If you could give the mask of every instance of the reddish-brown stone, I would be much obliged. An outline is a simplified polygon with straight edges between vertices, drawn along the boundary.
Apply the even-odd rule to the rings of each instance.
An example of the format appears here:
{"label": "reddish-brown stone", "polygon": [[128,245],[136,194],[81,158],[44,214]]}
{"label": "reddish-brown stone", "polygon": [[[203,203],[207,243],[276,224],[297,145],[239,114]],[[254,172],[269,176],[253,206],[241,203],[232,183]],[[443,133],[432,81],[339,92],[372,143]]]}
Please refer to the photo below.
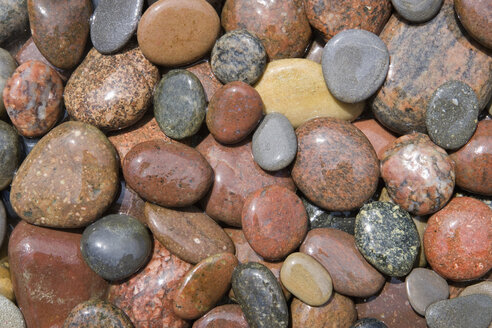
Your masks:
{"label": "reddish-brown stone", "polygon": [[396,138],[394,134],[382,126],[376,119],[372,119],[357,121],[352,124],[361,130],[371,143],[377,154],[379,160],[382,160],[384,152],[386,149]]}
{"label": "reddish-brown stone", "polygon": [[28,61],[17,68],[14,73],[7,81],[3,93],[3,98],[6,110],[12,122],[20,134],[27,137],[40,137],[49,131],[56,123],[60,116],[62,109],[63,84],[59,76],[54,69],[39,61]]}
{"label": "reddish-brown stone", "polygon": [[468,143],[457,151],[450,155],[451,159],[456,163],[456,185],[471,192],[485,195],[492,196],[492,120],[483,120],[478,123],[476,131]]}
{"label": "reddish-brown stone", "polygon": [[476,279],[486,274],[492,267],[492,211],[487,205],[480,201],[469,197],[458,197],[452,199],[449,204],[430,218],[424,236],[424,247],[427,260],[433,269],[444,278],[456,281],[462,281]]}
{"label": "reddish-brown stone", "polygon": [[333,282],[334,291],[348,296],[361,297],[368,297],[377,293],[382,287],[385,281],[383,276],[365,260],[356,247],[355,244],[354,236],[340,230],[328,228],[317,228],[309,231],[305,239],[300,248],[300,251],[313,257],[321,263],[330,274]]}
{"label": "reddish-brown stone", "polygon": [[215,139],[224,144],[233,144],[239,142],[248,136],[259,123],[263,115],[263,102],[258,92],[251,86],[243,82],[238,81],[226,84],[216,92],[210,101],[206,117],[206,123],[209,130],[213,135]]}
{"label": "reddish-brown stone", "polygon": [[250,328],[243,313],[240,306],[236,304],[229,304],[216,307],[210,311],[198,320],[193,324],[193,328]]}
{"label": "reddish-brown stone", "polygon": [[309,43],[311,35],[311,28],[304,10],[302,0],[271,0],[267,1],[259,0],[227,0],[222,10],[221,21],[222,25],[227,32],[238,29],[245,29],[256,34],[260,39],[265,47],[268,55],[271,60],[284,58],[302,57]]}
{"label": "reddish-brown stone", "polygon": [[213,173],[212,169],[203,156],[191,147],[177,143],[169,143],[162,140],[151,140],[137,145],[130,150],[125,157],[123,165],[123,172],[125,179],[129,186],[145,199],[163,206],[174,207],[182,207],[192,205],[205,195],[213,182]]}
{"label": "reddish-brown stone", "polygon": [[208,135],[197,147],[197,150],[206,158],[214,171],[215,180],[212,188],[203,200],[203,204],[207,214],[213,218],[233,226],[241,226],[241,213],[245,198],[252,192],[264,187],[275,184],[286,187],[294,191],[295,186],[287,169],[271,172],[267,172],[263,170],[254,162],[251,147],[251,137],[236,145],[229,147],[222,145],[214,139],[212,135]]}
{"label": "reddish-brown stone", "polygon": [[490,1],[482,0],[454,0],[454,7],[459,18],[463,26],[472,37],[486,47],[492,49],[492,4]]}
{"label": "reddish-brown stone", "polygon": [[204,61],[187,68],[185,69],[187,70],[195,75],[200,81],[205,91],[207,101],[210,101],[217,90],[218,90],[222,87],[222,83],[216,78],[212,71],[209,61]]}
{"label": "reddish-brown stone", "polygon": [[332,118],[316,118],[305,123],[296,130],[298,141],[298,151],[292,172],[292,176],[297,186],[307,198],[317,205],[328,210],[335,211],[351,210],[359,207],[373,195],[377,187],[379,176],[378,160],[374,149],[364,134],[351,123]]}
{"label": "reddish-brown stone", "polygon": [[296,249],[301,243],[305,236],[307,231],[308,221],[306,211],[300,198],[292,191],[284,187],[273,185],[258,190],[252,193],[246,198],[242,212],[242,226],[244,234],[250,245],[259,255],[268,260],[278,260],[283,258]]}
{"label": "reddish-brown stone", "polygon": [[129,279],[122,283],[118,284],[114,284],[110,287],[108,300],[125,312],[131,320],[136,328],[151,328],[155,327],[178,328],[185,328],[190,326],[188,322],[177,317],[172,310],[173,303],[173,296],[180,281],[191,268],[191,265],[181,260],[172,254],[157,241],[155,241],[153,254],[149,263],[141,270]]}
{"label": "reddish-brown stone", "polygon": [[61,328],[70,311],[77,305],[92,298],[105,298],[108,286],[107,282],[90,269],[83,259],[80,249],[81,234],[39,227],[22,222],[16,226],[9,242],[9,255],[12,280],[17,301],[26,321],[27,326],[31,328]]}

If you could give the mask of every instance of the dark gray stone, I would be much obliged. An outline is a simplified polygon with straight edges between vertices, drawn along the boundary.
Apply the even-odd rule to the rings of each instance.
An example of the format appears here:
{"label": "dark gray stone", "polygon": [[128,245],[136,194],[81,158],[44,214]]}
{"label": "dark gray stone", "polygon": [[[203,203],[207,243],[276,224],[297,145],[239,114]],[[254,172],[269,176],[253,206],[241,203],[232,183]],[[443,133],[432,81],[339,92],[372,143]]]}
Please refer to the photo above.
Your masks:
{"label": "dark gray stone", "polygon": [[246,30],[235,30],[224,34],[215,44],[211,56],[211,66],[214,74],[223,84],[236,81],[241,81],[251,85],[257,81],[261,76],[266,68],[267,56],[266,51],[260,39]]}
{"label": "dark gray stone", "polygon": [[356,218],[355,227],[355,242],[357,247],[366,260],[381,272],[389,276],[398,277],[407,275],[412,269],[420,249],[420,238],[416,227],[411,218],[410,214],[397,205],[392,203],[376,201],[363,206]]}
{"label": "dark gray stone", "polygon": [[456,149],[466,144],[473,134],[477,126],[479,110],[478,99],[472,88],[465,83],[458,81],[450,81],[441,85],[433,94],[428,104],[426,112],[426,127],[429,135],[433,142],[446,149]]}
{"label": "dark gray stone", "polygon": [[0,322],[2,328],[24,328],[26,327],[24,319],[22,314],[19,308],[12,302],[4,296],[0,294]]}
{"label": "dark gray stone", "polygon": [[102,0],[92,0],[93,8],[94,11],[98,6],[101,1]]}
{"label": "dark gray stone", "polygon": [[411,305],[416,312],[424,316],[426,308],[431,304],[449,298],[449,287],[445,279],[432,270],[421,268],[416,268],[405,278],[406,290],[408,299]]}
{"label": "dark gray stone", "polygon": [[7,229],[7,216],[5,208],[3,203],[0,199],[0,247],[2,246],[5,236]]}
{"label": "dark gray stone", "polygon": [[123,214],[113,214],[102,218],[86,228],[82,236],[81,245],[81,251],[84,259],[91,268],[95,272],[105,279],[113,281],[121,280],[128,277],[134,273],[145,264],[150,255],[152,246],[151,238],[148,231],[143,224],[134,218]]}
{"label": "dark gray stone", "polygon": [[6,112],[3,99],[3,90],[7,81],[11,76],[14,72],[17,67],[17,64],[14,58],[10,54],[7,50],[0,48],[0,117],[6,117]]}
{"label": "dark gray stone", "polygon": [[327,42],[323,51],[322,60],[322,68],[324,77],[328,88],[334,97],[344,102],[351,103],[355,103],[367,99],[375,93],[384,82],[389,66],[389,52],[384,42],[376,35],[368,31],[355,29],[349,29],[341,32]]}
{"label": "dark gray stone", "polygon": [[313,204],[302,195],[301,194],[301,199],[306,210],[309,220],[309,230],[320,228],[332,228],[346,232],[354,236],[355,219],[356,213],[351,211],[335,212],[329,212]]}
{"label": "dark gray stone", "polygon": [[388,328],[384,323],[374,318],[366,318],[358,320],[356,323],[349,328]]}
{"label": "dark gray stone", "polygon": [[15,36],[15,34],[23,30],[28,27],[28,21],[27,0],[0,0],[0,44],[4,43],[8,39]]}
{"label": "dark gray stone", "polygon": [[20,142],[19,137],[15,129],[4,121],[0,121],[0,191],[8,187],[18,167],[20,162],[21,150],[21,146]]}
{"label": "dark gray stone", "polygon": [[442,5],[443,0],[391,0],[392,4],[395,9],[402,17],[410,22],[418,23],[422,23],[427,21],[434,17],[439,11]]}

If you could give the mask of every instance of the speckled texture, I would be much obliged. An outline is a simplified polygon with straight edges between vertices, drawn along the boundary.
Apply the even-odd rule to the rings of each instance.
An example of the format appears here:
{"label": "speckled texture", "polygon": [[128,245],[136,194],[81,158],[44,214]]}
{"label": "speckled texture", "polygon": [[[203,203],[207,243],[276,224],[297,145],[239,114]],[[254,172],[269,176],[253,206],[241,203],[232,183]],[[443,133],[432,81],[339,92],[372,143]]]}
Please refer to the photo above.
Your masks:
{"label": "speckled texture", "polygon": [[383,83],[387,74],[390,60],[388,50],[384,42],[376,35],[368,31],[355,29],[349,29],[341,32],[327,42],[324,48],[322,58],[322,66],[324,79],[332,95],[339,100],[348,103],[356,103],[367,99],[375,93]]}
{"label": "speckled texture", "polygon": [[[297,186],[310,201],[325,209],[339,211],[355,209],[359,207],[372,196],[377,187],[379,175],[378,161],[375,151],[368,140],[361,131],[348,122],[331,118],[317,118],[307,122],[296,130],[298,141],[298,151],[292,172],[292,176]],[[357,188],[352,187],[357,184]]]}
{"label": "speckled texture", "polygon": [[394,8],[402,17],[410,22],[415,23],[422,23],[427,21],[434,17],[439,11],[444,0],[426,0],[422,1],[418,0],[391,0],[392,4]]}
{"label": "speckled texture", "polygon": [[132,148],[125,157],[123,165],[123,173],[125,180],[131,188],[135,190],[142,198],[160,205],[170,207],[185,207],[193,204],[205,196],[213,182],[213,172],[206,160],[198,151],[185,145],[177,143],[168,143],[162,140],[151,140],[139,144]]}
{"label": "speckled texture", "polygon": [[434,213],[445,205],[452,195],[455,182],[455,164],[443,149],[434,144],[427,135],[420,133],[414,133],[397,138],[385,151],[381,165],[381,175],[386,185],[387,190],[391,198],[404,209],[416,215],[424,215]]}
{"label": "speckled texture", "polygon": [[226,0],[222,11],[221,20],[222,25],[227,32],[238,29],[246,29],[256,34],[263,44],[270,59],[272,60],[295,57],[302,57],[309,43],[311,36],[311,28],[305,13],[302,0],[274,0],[266,2],[261,0]]}
{"label": "speckled texture", "polygon": [[154,115],[162,131],[169,137],[175,139],[182,139],[196,134],[200,128],[206,114],[206,99],[205,92],[199,79],[191,72],[180,69],[178,70],[173,70],[164,75],[158,85],[154,95]]}
{"label": "speckled texture", "polygon": [[250,193],[267,186],[275,184],[286,187],[294,191],[295,187],[289,173],[286,169],[270,173],[265,172],[254,162],[251,149],[251,139],[246,139],[239,144],[232,147],[227,147],[222,145],[215,140],[211,134],[197,146],[197,150],[205,157],[214,171],[214,182],[212,188],[202,202],[203,207],[209,216],[216,220],[221,221],[233,226],[241,226],[241,213],[245,199]]}
{"label": "speckled texture", "polygon": [[410,303],[414,310],[421,315],[425,317],[425,311],[430,304],[449,298],[449,288],[445,279],[438,275],[435,271],[424,268],[416,268],[407,276],[405,280],[407,296]]}
{"label": "speckled texture", "polygon": [[458,281],[464,281],[479,278],[492,269],[492,227],[492,209],[479,200],[467,197],[458,197],[451,200],[449,204],[430,218],[424,237],[424,246],[427,260],[435,271],[447,279]]}
{"label": "speckled texture", "polygon": [[469,295],[471,296],[460,297],[450,300],[444,300],[433,304],[429,306],[426,312],[426,320],[429,328],[459,328],[466,327],[487,328],[492,320],[492,298],[486,295]]}
{"label": "speckled texture", "polygon": [[63,123],[55,128],[39,141],[23,162],[16,175],[11,188],[10,199],[14,209],[20,217],[30,223],[44,226],[69,228],[82,227],[100,217],[113,201],[118,189],[118,164],[115,150],[101,131],[90,125],[73,121]]}
{"label": "speckled texture", "polygon": [[130,320],[124,312],[107,301],[97,300],[89,300],[78,305],[71,311],[64,323],[63,328],[132,328],[134,327]]}
{"label": "speckled texture", "polygon": [[2,328],[24,328],[26,327],[24,319],[22,314],[18,307],[11,301],[2,295],[0,295],[0,321],[2,324]]}
{"label": "speckled texture", "polygon": [[136,328],[164,327],[169,328],[185,328],[190,327],[188,322],[177,317],[172,310],[172,298],[179,283],[186,273],[191,269],[191,265],[181,260],[173,255],[157,241],[155,240],[153,254],[151,260],[146,266],[135,275],[129,279],[119,284],[113,284],[110,288],[108,299],[111,303],[123,310],[131,320]]}
{"label": "speckled texture", "polygon": [[47,0],[27,0],[29,19],[33,39],[39,50],[47,60],[55,66],[64,69],[74,68],[81,61],[89,34],[89,20],[92,13],[92,5],[91,0],[76,0],[67,2],[63,2]]}
{"label": "speckled texture", "polygon": [[5,107],[3,99],[3,90],[7,81],[14,72],[17,66],[17,64],[15,60],[10,54],[7,50],[0,48],[0,117],[5,117],[6,115]]}
{"label": "speckled texture", "polygon": [[195,264],[212,255],[225,252],[234,254],[235,249],[232,241],[220,226],[212,219],[207,215],[194,207],[187,208],[180,210],[167,209],[150,203],[146,203],[145,208],[145,214],[150,228],[155,238],[161,242],[170,252],[187,262]]}
{"label": "speckled texture", "polygon": [[384,323],[374,318],[366,318],[358,320],[354,325],[353,325],[349,328],[389,328]]}
{"label": "speckled texture", "polygon": [[83,61],[74,72],[66,85],[64,97],[66,108],[71,117],[77,120],[91,124],[105,130],[118,130],[129,126],[138,121],[144,114],[152,101],[152,96],[159,79],[158,69],[147,60],[139,49],[132,46],[114,55],[104,56],[92,48]]}
{"label": "speckled texture", "polygon": [[216,307],[211,310],[193,324],[193,328],[250,328],[243,313],[239,305],[235,304],[228,304]]}
{"label": "speckled texture", "polygon": [[17,302],[23,314],[28,327],[62,327],[65,320],[71,310],[77,305],[92,298],[101,299],[107,294],[108,283],[91,270],[84,261],[80,249],[81,234],[45,228],[32,225],[21,221],[14,230],[9,242],[9,255],[12,279]]}
{"label": "speckled texture", "polygon": [[384,277],[364,259],[355,246],[354,237],[345,232],[339,230],[327,228],[320,228],[309,231],[305,239],[300,248],[300,251],[313,257],[323,265],[328,271],[332,279],[335,291],[344,295],[358,297],[367,297],[376,294],[382,287],[384,283]]}
{"label": "speckled texture", "polygon": [[10,125],[4,121],[0,121],[0,190],[2,190],[9,186],[19,165],[21,161],[21,144],[18,136],[14,128]]}
{"label": "speckled texture", "polygon": [[492,49],[492,22],[490,18],[492,14],[492,5],[487,1],[465,0],[454,0],[454,7],[461,23],[469,34],[484,46]]}
{"label": "speckled texture", "polygon": [[482,50],[477,48],[477,43],[472,44],[462,32],[456,18],[453,4],[453,0],[444,0],[444,4],[436,17],[425,24],[412,25],[408,24],[394,15],[389,20],[380,36],[387,46],[389,51],[391,60],[388,77],[372,102],[372,109],[377,119],[388,128],[401,134],[409,133],[415,131],[425,132],[425,114],[429,99],[438,87],[449,80],[458,80],[468,84],[475,92],[479,101],[479,108],[484,108],[492,93],[492,70],[483,68],[492,66],[492,57]]}
{"label": "speckled texture", "polygon": [[6,41],[16,33],[28,27],[29,23],[28,19],[27,4],[27,0],[0,0],[0,44],[2,44]]}
{"label": "speckled texture", "polygon": [[138,23],[143,9],[144,0],[104,0],[95,10],[90,22],[90,35],[93,46],[101,53],[106,54],[113,53],[121,49],[130,39],[136,32]]}
{"label": "speckled texture", "polygon": [[302,200],[308,216],[309,221],[309,225],[308,229],[310,230],[318,228],[332,228],[343,231],[352,235],[354,234],[355,217],[357,212],[352,211],[332,212],[326,211],[317,206],[313,204],[307,199],[303,196],[300,196]]}
{"label": "speckled texture", "polygon": [[9,78],[3,91],[3,98],[7,113],[12,122],[20,134],[27,137],[39,137],[47,133],[57,123],[62,111],[62,105],[63,85],[61,79],[54,69],[39,61],[28,61],[17,68],[13,75]]}
{"label": "speckled texture", "polygon": [[304,0],[306,11],[310,24],[319,31],[320,31],[326,42],[340,32],[347,29],[361,29],[369,31],[376,34],[380,33],[391,14],[392,8],[390,0],[351,0],[341,2],[337,0]]}
{"label": "speckled texture", "polygon": [[204,89],[206,95],[206,99],[208,102],[212,98],[216,91],[222,87],[222,83],[218,80],[214,74],[213,74],[211,66],[209,61],[203,61],[185,69],[194,74],[200,81]]}
{"label": "speckled texture", "polygon": [[213,308],[216,304],[227,292],[230,288],[231,284],[231,279],[234,268],[238,265],[238,260],[233,254],[227,253],[221,253],[210,256],[201,261],[190,271],[185,275],[177,289],[174,297],[173,308],[174,313],[185,319],[196,319],[203,315]]}
{"label": "speckled texture", "polygon": [[379,160],[382,160],[385,149],[396,139],[395,135],[382,126],[377,120],[373,119],[363,120],[357,121],[353,123],[357,128],[361,130],[368,139],[376,152]]}
{"label": "speckled texture", "polygon": [[241,264],[236,267],[232,276],[232,287],[239,303],[251,328],[287,328],[289,321],[288,308],[280,286],[273,274],[263,264],[251,263]]}
{"label": "speckled texture", "polygon": [[[14,302],[15,300],[15,296],[12,283],[10,271],[10,265],[8,260],[8,256],[5,256],[0,262],[0,295],[5,297]],[[8,248],[4,246],[2,249],[2,253],[6,253]]]}

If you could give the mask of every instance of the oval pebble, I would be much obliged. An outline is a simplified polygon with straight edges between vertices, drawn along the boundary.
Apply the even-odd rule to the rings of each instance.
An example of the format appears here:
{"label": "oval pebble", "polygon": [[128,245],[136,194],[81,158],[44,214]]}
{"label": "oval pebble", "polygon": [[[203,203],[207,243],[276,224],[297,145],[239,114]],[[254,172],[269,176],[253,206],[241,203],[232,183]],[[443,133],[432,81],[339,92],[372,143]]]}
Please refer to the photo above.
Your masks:
{"label": "oval pebble", "polygon": [[406,290],[408,298],[411,305],[416,312],[423,316],[425,315],[425,311],[428,306],[434,303],[449,298],[449,287],[445,279],[438,275],[435,271],[423,268],[416,268],[405,278]]}
{"label": "oval pebble", "polygon": [[398,13],[404,18],[410,22],[417,23],[422,23],[427,21],[433,18],[439,11],[444,0],[391,0],[393,6]]}
{"label": "oval pebble", "polygon": [[14,128],[4,121],[0,121],[0,145],[1,143],[0,152],[0,190],[2,190],[9,186],[20,163],[21,155],[21,145],[19,137]]}
{"label": "oval pebble", "polygon": [[126,314],[120,309],[108,302],[103,300],[92,299],[75,306],[67,317],[62,328],[134,328],[134,326]]}
{"label": "oval pebble", "polygon": [[11,301],[2,295],[0,295],[0,322],[3,328],[25,328],[26,326],[23,315],[19,308]]}

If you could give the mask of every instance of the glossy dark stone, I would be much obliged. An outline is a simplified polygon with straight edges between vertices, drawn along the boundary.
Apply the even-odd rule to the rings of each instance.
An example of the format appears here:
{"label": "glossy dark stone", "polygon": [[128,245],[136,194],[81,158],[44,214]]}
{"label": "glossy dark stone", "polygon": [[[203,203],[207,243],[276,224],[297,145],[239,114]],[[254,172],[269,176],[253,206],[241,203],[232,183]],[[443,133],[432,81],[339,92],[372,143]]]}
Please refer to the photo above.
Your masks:
{"label": "glossy dark stone", "polygon": [[117,281],[125,278],[136,272],[141,266],[145,264],[151,252],[152,242],[149,234],[146,228],[137,220],[129,216],[120,214],[113,214],[105,217],[88,226],[84,231],[81,242],[81,250],[85,260],[91,269],[107,280]]}
{"label": "glossy dark stone", "polygon": [[355,222],[355,217],[357,213],[353,211],[333,212],[327,211],[313,204],[309,200],[302,196],[301,199],[306,210],[308,216],[309,222],[308,229],[310,230],[318,228],[332,228],[340,230],[348,233],[352,235],[354,234]]}
{"label": "glossy dark stone", "polygon": [[25,28],[28,28],[28,19],[27,4],[27,0],[0,0],[0,44],[2,44],[11,37],[16,35],[14,34],[20,31]]}
{"label": "glossy dark stone", "polygon": [[349,328],[388,328],[384,323],[374,318],[366,318],[358,320],[354,325],[353,325]]}
{"label": "glossy dark stone", "polygon": [[131,321],[123,311],[110,303],[106,301],[98,300],[89,300],[78,305],[72,310],[65,321],[63,328],[132,328],[134,327]]}
{"label": "glossy dark stone", "polygon": [[21,146],[19,138],[14,128],[8,124],[3,121],[0,121],[0,191],[8,187],[20,162],[21,150]]}

